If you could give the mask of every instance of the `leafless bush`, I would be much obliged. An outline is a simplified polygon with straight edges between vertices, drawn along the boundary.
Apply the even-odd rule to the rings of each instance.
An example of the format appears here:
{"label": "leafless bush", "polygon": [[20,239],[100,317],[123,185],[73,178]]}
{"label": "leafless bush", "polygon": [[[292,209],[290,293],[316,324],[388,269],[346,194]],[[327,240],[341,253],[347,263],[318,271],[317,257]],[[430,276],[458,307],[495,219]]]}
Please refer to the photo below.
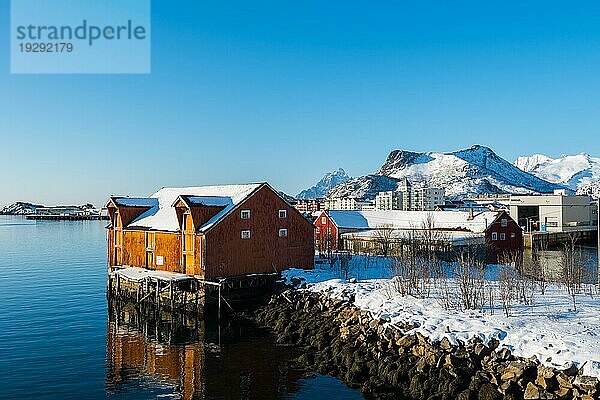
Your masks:
{"label": "leafless bush", "polygon": [[438,304],[445,309],[450,310],[461,310],[462,306],[459,297],[455,294],[457,293],[456,286],[450,279],[445,278],[439,280],[437,285],[438,293]]}
{"label": "leafless bush", "polygon": [[382,224],[375,229],[373,233],[374,237],[374,240],[378,247],[379,253],[384,257],[389,255],[392,246],[393,236],[393,226],[390,224]]}
{"label": "leafless bush", "polygon": [[501,265],[498,274],[498,283],[499,295],[505,316],[510,317],[512,305],[516,295],[517,287],[517,274],[514,268],[509,265]]}
{"label": "leafless bush", "polygon": [[[420,254],[411,246],[405,246],[404,250],[392,256],[390,264],[393,276],[392,281],[393,288],[402,296],[428,297],[430,294],[431,284],[432,266],[437,265],[437,261],[430,262]],[[434,256],[431,260],[435,260]]]}
{"label": "leafless bush", "polygon": [[334,255],[334,237],[330,231],[328,231],[327,234],[320,236],[317,242],[317,247],[320,254],[326,255],[328,259],[332,259]]}
{"label": "leafless bush", "polygon": [[507,251],[498,255],[498,262],[502,265],[513,268],[515,279],[515,290],[517,298],[520,302],[526,305],[533,305],[533,299],[536,289],[536,280],[528,274],[525,268],[525,264],[523,261],[523,255],[521,251],[515,251]]}
{"label": "leafless bush", "polygon": [[486,280],[486,289],[488,300],[488,304],[490,312],[492,315],[494,314],[496,297],[496,288],[493,282],[489,281]]}
{"label": "leafless bush", "polygon": [[335,259],[339,266],[339,274],[342,279],[348,280],[350,276],[350,260],[352,259],[352,255],[348,252],[340,252],[335,254]]}
{"label": "leafless bush", "polygon": [[587,257],[577,245],[578,237],[575,233],[571,233],[563,247],[561,257],[561,280],[572,300],[573,310],[577,311],[577,303],[576,299],[577,295],[581,293],[585,268],[589,263],[589,257]]}
{"label": "leafless bush", "polygon": [[485,279],[484,274],[485,264],[474,252],[466,251],[460,254],[454,268],[454,278],[456,282],[458,290],[458,295],[460,299],[463,309],[482,309],[485,302],[485,296],[484,291]]}
{"label": "leafless bush", "polygon": [[547,250],[547,241],[542,240],[537,247],[533,249],[532,260],[532,269],[531,274],[534,280],[536,281],[542,295],[544,295],[547,287],[549,279],[548,272],[548,262],[547,257],[544,256],[544,252]]}

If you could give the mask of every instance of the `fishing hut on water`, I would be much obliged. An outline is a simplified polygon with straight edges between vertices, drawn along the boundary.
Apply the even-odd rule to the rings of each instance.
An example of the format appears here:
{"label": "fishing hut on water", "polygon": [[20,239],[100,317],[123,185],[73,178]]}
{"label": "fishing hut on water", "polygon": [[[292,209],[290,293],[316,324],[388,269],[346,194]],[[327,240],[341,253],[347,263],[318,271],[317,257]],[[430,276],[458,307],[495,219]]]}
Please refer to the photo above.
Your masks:
{"label": "fishing hut on water", "polygon": [[312,269],[314,265],[314,227],[275,190],[267,183],[175,188],[163,188],[148,198],[111,197],[106,205],[110,221],[107,230],[109,276],[108,281],[108,295],[127,299],[140,303],[149,302],[174,308],[199,309],[212,299],[216,300],[220,309],[222,301],[231,308],[229,299],[241,296],[247,297],[272,284],[282,270],[292,268]]}

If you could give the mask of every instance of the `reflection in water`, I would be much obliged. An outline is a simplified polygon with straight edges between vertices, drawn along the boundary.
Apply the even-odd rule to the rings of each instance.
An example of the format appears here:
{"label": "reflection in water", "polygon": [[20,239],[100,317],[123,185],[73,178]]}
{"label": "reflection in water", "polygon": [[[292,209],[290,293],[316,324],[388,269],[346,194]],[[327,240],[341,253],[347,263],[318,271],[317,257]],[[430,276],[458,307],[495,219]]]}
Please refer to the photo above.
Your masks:
{"label": "reflection in water", "polygon": [[[523,260],[526,270],[532,274],[536,267],[536,264],[534,260],[536,255],[541,259],[540,265],[544,270],[544,276],[553,281],[560,281],[561,277],[561,265],[563,254],[562,250],[558,249],[538,250],[534,252],[531,248],[526,248],[523,255]],[[596,283],[598,279],[598,250],[596,247],[584,246],[577,246],[577,250],[581,251],[582,259],[585,263],[583,274],[584,283]]]}
{"label": "reflection in water", "polygon": [[223,322],[220,330],[210,317],[205,320],[178,314],[144,308],[139,310],[131,304],[111,303],[109,307],[109,318],[107,332],[107,354],[108,364],[106,382],[106,394],[112,398],[153,397],[191,399],[268,399],[307,398],[306,393],[316,393],[310,398],[362,398],[359,393],[348,388],[333,378],[320,376],[307,380],[306,370],[294,364],[293,359],[298,356],[297,350],[292,347],[274,345],[274,337],[245,319],[233,319]]}
{"label": "reflection in water", "polygon": [[137,386],[143,391],[152,391],[158,393],[178,393],[182,399],[203,398],[204,390],[202,375],[205,355],[204,342],[199,337],[199,333],[203,331],[203,327],[197,325],[198,319],[191,321],[179,316],[156,311],[148,308],[138,310],[131,304],[110,303],[109,308],[109,319],[107,331],[107,350],[109,366],[107,380],[107,393],[117,394],[121,391],[128,392]]}

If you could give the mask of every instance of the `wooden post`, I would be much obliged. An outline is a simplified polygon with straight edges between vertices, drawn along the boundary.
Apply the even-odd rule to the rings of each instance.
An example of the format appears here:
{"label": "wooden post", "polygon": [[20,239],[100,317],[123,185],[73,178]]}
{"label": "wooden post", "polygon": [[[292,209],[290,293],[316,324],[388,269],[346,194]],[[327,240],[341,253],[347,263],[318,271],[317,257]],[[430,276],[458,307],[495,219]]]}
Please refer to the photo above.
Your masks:
{"label": "wooden post", "polygon": [[113,277],[109,274],[108,278],[108,282],[107,287],[108,285],[107,292],[107,296],[111,296],[113,291]]}
{"label": "wooden post", "polygon": [[116,277],[116,293],[117,297],[120,297],[120,275],[117,274]]}
{"label": "wooden post", "polygon": [[218,340],[219,348],[221,345],[221,285],[219,282],[218,291]]}
{"label": "wooden post", "polygon": [[219,283],[218,290],[218,318],[219,326],[220,328],[221,310],[221,286]]}
{"label": "wooden post", "polygon": [[171,308],[172,312],[174,308],[173,288],[173,281],[171,281],[169,285],[169,295]]}
{"label": "wooden post", "polygon": [[157,306],[160,306],[160,280],[157,279],[156,284],[156,302]]}

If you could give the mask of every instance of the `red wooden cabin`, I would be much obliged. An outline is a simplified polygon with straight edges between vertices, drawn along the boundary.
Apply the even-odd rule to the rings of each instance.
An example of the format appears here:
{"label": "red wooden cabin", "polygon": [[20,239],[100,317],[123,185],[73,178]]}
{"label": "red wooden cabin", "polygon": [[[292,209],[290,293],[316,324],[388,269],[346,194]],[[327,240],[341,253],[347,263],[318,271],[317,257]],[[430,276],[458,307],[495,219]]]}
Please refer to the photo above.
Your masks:
{"label": "red wooden cabin", "polygon": [[310,269],[314,267],[314,226],[290,205],[289,205],[267,182],[258,184],[211,186],[184,188],[163,188],[148,198],[112,197],[107,205],[111,223],[108,227],[108,261],[110,266],[129,266],[183,273],[206,279],[278,272],[291,267]]}

